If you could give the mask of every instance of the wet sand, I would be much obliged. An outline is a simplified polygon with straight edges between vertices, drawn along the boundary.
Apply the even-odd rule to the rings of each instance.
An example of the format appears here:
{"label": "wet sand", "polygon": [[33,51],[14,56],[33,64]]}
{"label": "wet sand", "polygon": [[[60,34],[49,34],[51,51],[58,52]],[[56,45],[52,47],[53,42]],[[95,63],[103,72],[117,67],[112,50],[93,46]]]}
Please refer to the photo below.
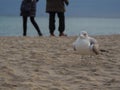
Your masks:
{"label": "wet sand", "polygon": [[62,37],[0,37],[0,90],[120,90],[120,35],[102,35],[98,36],[94,36],[98,41],[100,45],[100,49],[103,49],[107,52],[102,52],[98,55],[92,56],[85,55],[87,56],[81,56],[78,52],[73,50],[72,45],[72,43],[76,40],[76,36]]}

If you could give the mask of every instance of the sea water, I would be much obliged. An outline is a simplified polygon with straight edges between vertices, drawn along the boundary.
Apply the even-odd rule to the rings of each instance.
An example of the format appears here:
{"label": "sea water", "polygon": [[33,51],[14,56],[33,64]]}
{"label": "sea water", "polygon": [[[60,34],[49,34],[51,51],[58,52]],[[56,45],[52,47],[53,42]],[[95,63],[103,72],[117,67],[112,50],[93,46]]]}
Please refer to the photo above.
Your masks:
{"label": "sea water", "polygon": [[[66,25],[65,33],[69,36],[74,36],[78,35],[81,31],[87,31],[89,34],[94,35],[107,35],[116,34],[120,34],[120,18],[90,18],[74,17],[66,17],[65,20],[66,20],[66,24],[65,27]],[[22,36],[23,30],[22,23],[23,25],[22,18],[22,17],[5,16],[0,16],[0,36]],[[49,18],[47,17],[36,17],[35,19],[40,28],[42,33],[43,33],[44,36],[48,36],[49,34]],[[31,23],[28,17],[27,31],[27,35],[30,36],[37,36],[37,32]],[[59,21],[57,17],[56,20],[56,27],[55,34],[57,35],[59,34],[58,29],[58,23],[59,25],[58,21]]]}

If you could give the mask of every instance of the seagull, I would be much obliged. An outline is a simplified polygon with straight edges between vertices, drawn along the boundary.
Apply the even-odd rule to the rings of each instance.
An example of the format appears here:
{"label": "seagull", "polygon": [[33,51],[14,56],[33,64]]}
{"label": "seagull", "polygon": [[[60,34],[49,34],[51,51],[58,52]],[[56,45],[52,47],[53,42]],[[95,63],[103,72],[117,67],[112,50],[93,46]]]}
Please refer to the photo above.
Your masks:
{"label": "seagull", "polygon": [[82,31],[78,37],[74,43],[73,41],[73,49],[76,51],[80,51],[78,52],[82,55],[94,55],[92,54],[97,55],[99,54],[99,45],[96,39],[89,36],[88,37],[88,33],[86,31]]}

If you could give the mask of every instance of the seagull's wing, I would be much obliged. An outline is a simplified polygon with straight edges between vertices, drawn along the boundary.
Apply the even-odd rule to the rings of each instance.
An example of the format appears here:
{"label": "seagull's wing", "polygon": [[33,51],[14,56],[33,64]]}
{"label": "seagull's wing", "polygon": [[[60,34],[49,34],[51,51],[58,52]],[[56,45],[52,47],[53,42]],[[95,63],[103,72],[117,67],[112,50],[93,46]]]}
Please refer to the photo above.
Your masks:
{"label": "seagull's wing", "polygon": [[95,38],[89,37],[90,43],[92,47],[91,50],[92,48],[92,50],[96,55],[99,54],[99,45],[96,39]]}
{"label": "seagull's wing", "polygon": [[99,53],[99,45],[97,44],[93,44],[92,50],[97,56]]}

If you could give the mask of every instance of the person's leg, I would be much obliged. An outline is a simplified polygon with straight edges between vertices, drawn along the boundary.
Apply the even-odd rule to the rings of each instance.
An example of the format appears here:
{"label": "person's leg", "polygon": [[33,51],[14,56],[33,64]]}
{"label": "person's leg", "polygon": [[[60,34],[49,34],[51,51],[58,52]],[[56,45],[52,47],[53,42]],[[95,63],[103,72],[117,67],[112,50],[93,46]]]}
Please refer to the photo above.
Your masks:
{"label": "person's leg", "polygon": [[50,35],[53,36],[54,36],[55,26],[55,12],[50,12],[49,15],[49,25]]}
{"label": "person's leg", "polygon": [[65,26],[65,17],[63,12],[58,12],[57,15],[58,13],[59,23],[59,28],[58,29],[60,34],[58,35],[61,36],[67,36],[64,34]]}
{"label": "person's leg", "polygon": [[27,16],[23,16],[23,36],[26,36],[27,34]]}
{"label": "person's leg", "polygon": [[30,19],[33,25],[37,31],[40,37],[41,35],[42,37],[42,34],[39,27],[36,22],[34,18],[35,17],[30,17]]}

